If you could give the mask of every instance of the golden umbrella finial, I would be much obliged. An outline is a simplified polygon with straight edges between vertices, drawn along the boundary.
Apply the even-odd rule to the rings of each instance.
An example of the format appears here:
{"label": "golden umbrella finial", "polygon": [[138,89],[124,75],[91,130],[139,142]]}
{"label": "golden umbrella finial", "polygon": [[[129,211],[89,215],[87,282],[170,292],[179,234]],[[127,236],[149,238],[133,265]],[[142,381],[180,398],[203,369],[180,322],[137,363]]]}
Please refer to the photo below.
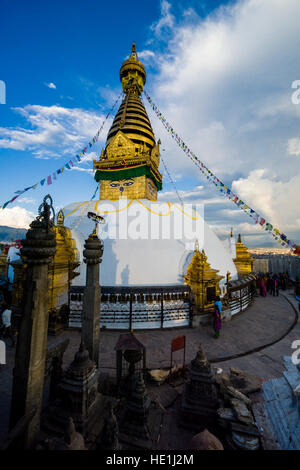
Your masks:
{"label": "golden umbrella finial", "polygon": [[134,59],[138,60],[138,56],[137,54],[135,42],[133,42],[132,45],[131,51],[130,58],[136,58]]}

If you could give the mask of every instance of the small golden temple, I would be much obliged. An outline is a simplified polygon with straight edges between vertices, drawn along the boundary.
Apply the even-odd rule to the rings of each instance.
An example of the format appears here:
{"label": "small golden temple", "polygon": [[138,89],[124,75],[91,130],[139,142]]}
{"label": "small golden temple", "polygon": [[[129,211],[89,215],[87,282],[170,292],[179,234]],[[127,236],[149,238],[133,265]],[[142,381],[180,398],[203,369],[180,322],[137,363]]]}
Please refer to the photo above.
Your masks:
{"label": "small golden temple", "polygon": [[236,256],[233,260],[236,266],[239,276],[245,276],[251,274],[253,270],[253,266],[254,260],[241,240],[241,236],[239,233],[237,243],[235,244],[236,248]]}
{"label": "small golden temple", "polygon": [[145,66],[139,61],[134,42],[129,58],[123,62],[120,71],[120,78],[125,96],[107,136],[106,147],[102,151],[99,160],[94,160],[95,180],[100,183],[100,200],[117,200],[123,197],[130,199],[147,199],[153,201],[157,201],[157,191],[162,190],[162,177],[158,169],[160,161],[160,140],[156,143],[152,127],[145,108],[140,98],[146,79]]}
{"label": "small golden temple", "polygon": [[216,297],[221,295],[219,282],[225,277],[218,274],[219,270],[212,268],[208,262],[204,250],[201,253],[197,241],[195,247],[194,254],[190,263],[187,269],[187,273],[184,277],[185,282],[191,289],[193,295],[196,308],[202,309],[204,311],[208,311],[213,307]]}

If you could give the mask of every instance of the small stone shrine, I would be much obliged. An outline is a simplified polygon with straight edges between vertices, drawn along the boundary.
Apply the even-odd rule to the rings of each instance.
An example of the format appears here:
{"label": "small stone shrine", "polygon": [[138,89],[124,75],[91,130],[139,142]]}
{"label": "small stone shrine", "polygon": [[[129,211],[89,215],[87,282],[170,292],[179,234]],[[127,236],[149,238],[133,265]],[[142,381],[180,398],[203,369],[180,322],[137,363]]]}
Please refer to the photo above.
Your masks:
{"label": "small stone shrine", "polygon": [[121,334],[115,347],[116,354],[117,378],[117,387],[120,394],[129,397],[132,390],[132,385],[135,379],[135,373],[142,369],[143,373],[146,371],[146,351],[145,347],[136,337],[132,332],[127,334]]}
{"label": "small stone shrine", "polygon": [[78,352],[76,353],[73,361],[67,370],[58,388],[58,399],[53,402],[49,407],[44,424],[44,429],[58,435],[62,435],[70,415],[73,419],[75,427],[85,437],[92,432],[94,434],[101,431],[104,424],[100,418],[104,413],[104,402],[101,395],[97,392],[98,384],[98,372],[95,363],[89,358],[89,354],[83,343],[81,342]]}
{"label": "small stone shrine", "polygon": [[219,406],[215,375],[201,345],[200,346],[196,356],[191,362],[189,366],[189,380],[185,385],[182,397],[180,419],[180,423],[182,426],[201,431],[206,427],[214,427],[216,423],[216,412]]}
{"label": "small stone shrine", "polygon": [[142,371],[140,371],[135,373],[135,379],[132,385],[132,391],[129,397],[127,398],[124,411],[120,419],[120,441],[133,446],[144,448],[151,448],[151,439],[149,430],[148,419],[150,409],[151,401],[150,397],[147,395],[144,381]]}

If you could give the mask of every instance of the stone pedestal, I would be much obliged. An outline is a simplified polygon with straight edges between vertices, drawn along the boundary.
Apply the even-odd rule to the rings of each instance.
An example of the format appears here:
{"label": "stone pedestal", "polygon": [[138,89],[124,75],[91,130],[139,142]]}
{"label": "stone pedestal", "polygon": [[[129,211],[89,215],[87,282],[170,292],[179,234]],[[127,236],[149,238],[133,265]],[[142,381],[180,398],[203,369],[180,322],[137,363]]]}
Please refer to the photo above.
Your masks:
{"label": "stone pedestal", "polygon": [[99,265],[102,261],[103,249],[103,245],[96,234],[92,233],[85,243],[85,250],[83,251],[84,261],[87,265],[86,274],[86,285],[84,291],[82,327],[82,338],[89,352],[90,357],[96,364],[98,367],[99,355],[100,316],[100,295],[101,291],[99,283]]}
{"label": "stone pedestal", "polygon": [[193,429],[201,431],[207,427],[212,428],[217,424],[217,413],[218,405],[217,388],[214,374],[202,348],[200,344],[200,348],[195,358],[191,363],[189,367],[189,380],[185,385],[182,396],[182,400],[180,412],[180,425]]}
{"label": "stone pedestal", "polygon": [[22,315],[16,353],[15,364],[13,375],[13,385],[10,420],[10,429],[14,428],[21,418],[36,410],[26,429],[24,436],[23,447],[31,446],[39,430],[43,393],[47,340],[48,318],[48,266],[52,259],[56,249],[55,236],[53,229],[53,222],[50,218],[50,207],[46,201],[51,197],[46,197],[43,204],[39,210],[40,215],[32,222],[24,240],[22,242],[21,256],[27,265],[25,291]]}
{"label": "stone pedestal", "polygon": [[77,450],[87,450],[85,444],[84,439],[82,435],[76,431],[73,420],[69,417],[66,427],[64,436],[61,437],[47,438],[43,441],[37,445],[36,450],[58,450],[56,451],[68,450],[72,451]]}
{"label": "stone pedestal", "polygon": [[196,328],[202,325],[205,326],[212,324],[213,318],[213,312],[207,311],[205,311],[201,308],[197,307],[197,305],[193,305],[192,310],[192,328]]}

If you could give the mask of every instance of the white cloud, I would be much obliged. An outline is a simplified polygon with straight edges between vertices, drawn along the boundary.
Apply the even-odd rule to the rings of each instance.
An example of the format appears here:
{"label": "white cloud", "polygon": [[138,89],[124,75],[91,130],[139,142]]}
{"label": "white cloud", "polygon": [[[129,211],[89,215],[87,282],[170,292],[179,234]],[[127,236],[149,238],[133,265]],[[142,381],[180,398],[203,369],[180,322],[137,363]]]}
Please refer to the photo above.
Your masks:
{"label": "white cloud", "polygon": [[48,83],[45,83],[46,86],[51,89],[56,89],[56,85],[52,82]]}
{"label": "white cloud", "polygon": [[289,155],[294,155],[299,156],[300,154],[300,138],[290,138],[288,142],[288,151]]}
{"label": "white cloud", "polygon": [[138,58],[143,61],[144,65],[153,65],[153,62],[155,62],[156,55],[155,54],[153,51],[146,49],[140,52],[138,50]]}
{"label": "white cloud", "polygon": [[73,166],[71,169],[71,170],[76,171],[86,172],[92,175],[94,172],[94,170],[93,169],[78,167],[80,166]]}
{"label": "white cloud", "polygon": [[281,181],[273,175],[261,169],[252,171],[246,178],[241,178],[233,183],[232,188],[239,194],[242,199],[247,201],[249,205],[259,212],[274,225],[283,231],[290,231],[294,233],[300,230],[299,194],[300,182],[300,174],[293,175],[286,181]]}
{"label": "white cloud", "polygon": [[0,225],[3,225],[16,228],[29,228],[29,224],[32,222],[35,217],[35,215],[31,212],[26,209],[19,206],[15,206],[11,208],[0,209]]}
{"label": "white cloud", "polygon": [[[299,30],[300,4],[298,0],[242,0],[221,8],[208,17],[190,20],[187,13],[184,20],[173,19],[165,25],[173,23],[172,34],[165,52],[157,54],[158,73],[148,90],[168,120],[183,139],[201,160],[230,187],[233,180],[233,187],[241,198],[260,213],[265,215],[291,238],[295,233],[300,217],[300,207],[295,201],[300,200],[300,182],[297,176],[300,172],[300,161],[296,158],[300,153],[300,139],[293,137],[299,135],[300,115],[300,105],[293,104],[291,98],[293,91],[290,86],[297,77],[296,64],[300,62],[300,48],[295,46],[299,40]],[[177,173],[182,174],[182,180],[199,178],[199,183],[203,181],[201,174],[167,134],[160,122],[149,111],[156,136],[160,138],[165,149],[164,159],[172,176]],[[220,206],[216,214],[219,226],[228,222],[228,206],[225,201],[223,215]],[[166,15],[172,15],[172,9],[169,3],[160,20],[155,25],[158,33]],[[233,220],[240,224],[239,217],[247,217],[231,203]]]}
{"label": "white cloud", "polygon": [[147,49],[144,50],[140,52],[138,52],[138,55],[139,59],[143,59],[144,60],[149,58],[153,58],[155,57],[155,53],[153,51],[149,50],[145,50]]}
{"label": "white cloud", "polygon": [[34,199],[26,197],[23,197],[19,199],[19,203],[31,204],[35,204],[38,202]]}
{"label": "white cloud", "polygon": [[[82,149],[96,133],[105,116],[98,113],[77,108],[67,108],[56,105],[48,107],[37,105],[28,105],[22,108],[13,108],[16,112],[24,117],[29,128],[8,128],[0,127],[0,148],[7,148],[17,150],[29,150],[37,158],[47,159],[52,158],[57,158],[67,155],[73,155]],[[103,140],[112,120],[108,120],[100,137]]]}
{"label": "white cloud", "polygon": [[161,0],[161,18],[151,26],[151,29],[157,37],[161,38],[167,29],[168,30],[172,29],[175,23],[175,18],[173,14],[171,12],[171,3],[165,0]]}

